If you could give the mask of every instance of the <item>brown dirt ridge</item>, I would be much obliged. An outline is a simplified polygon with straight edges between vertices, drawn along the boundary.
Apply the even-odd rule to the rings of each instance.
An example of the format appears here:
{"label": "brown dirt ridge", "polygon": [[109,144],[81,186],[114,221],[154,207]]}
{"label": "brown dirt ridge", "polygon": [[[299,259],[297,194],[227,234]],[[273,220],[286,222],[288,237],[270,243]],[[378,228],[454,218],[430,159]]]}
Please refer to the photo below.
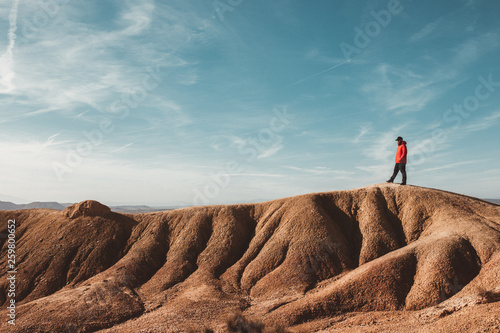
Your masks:
{"label": "brown dirt ridge", "polygon": [[[474,198],[434,189],[393,184],[378,184],[354,190],[316,193],[252,204],[205,206],[142,214],[120,214],[95,201],[85,201],[60,211],[48,209],[0,211],[0,233],[7,234],[8,219],[16,219],[16,326],[7,323],[8,288],[7,269],[0,271],[1,332],[10,332],[371,332],[499,332],[500,326],[500,206]],[[0,267],[7,267],[8,241],[0,237]]]}

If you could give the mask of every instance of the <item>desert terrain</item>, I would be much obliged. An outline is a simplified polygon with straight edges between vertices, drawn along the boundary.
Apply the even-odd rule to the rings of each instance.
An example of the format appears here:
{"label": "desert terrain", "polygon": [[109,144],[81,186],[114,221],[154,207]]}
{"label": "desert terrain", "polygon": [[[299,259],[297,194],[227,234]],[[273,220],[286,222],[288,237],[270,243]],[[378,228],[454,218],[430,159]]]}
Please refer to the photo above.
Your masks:
{"label": "desert terrain", "polygon": [[[50,209],[33,209],[0,211],[0,264],[2,268],[0,275],[1,332],[228,332],[233,331],[280,332],[500,332],[500,206],[478,199],[440,190],[393,184],[378,184],[354,190],[316,193],[253,204],[205,206],[139,214],[120,214],[95,201],[85,201],[68,207],[62,211]],[[15,220],[15,326],[8,323],[9,306],[8,251],[9,220]]]}

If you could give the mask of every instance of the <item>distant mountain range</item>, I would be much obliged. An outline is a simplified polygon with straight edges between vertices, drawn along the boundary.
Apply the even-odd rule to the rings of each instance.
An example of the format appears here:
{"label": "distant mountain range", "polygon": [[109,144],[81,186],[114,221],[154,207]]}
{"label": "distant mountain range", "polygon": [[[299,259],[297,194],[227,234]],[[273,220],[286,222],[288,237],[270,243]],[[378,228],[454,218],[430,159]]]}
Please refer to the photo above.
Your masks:
{"label": "distant mountain range", "polygon": [[[27,204],[17,204],[10,202],[0,201],[0,210],[9,210],[32,209],[38,209],[36,208],[49,209],[63,210],[69,206],[73,204],[71,203],[45,202],[34,202]],[[159,207],[152,207],[144,205],[121,205],[119,206],[109,206],[112,211],[122,213],[127,213],[132,214],[165,211],[180,208],[184,208],[179,206]],[[495,204],[500,205],[500,199],[482,199]]]}
{"label": "distant mountain range", "polygon": [[[43,202],[34,202],[27,204],[17,204],[10,202],[0,201],[0,210],[9,210],[32,209],[38,209],[36,208],[48,209],[63,210],[69,206],[73,203]],[[171,209],[182,208],[177,206],[163,207],[151,207],[144,205],[122,205],[120,206],[110,206],[110,209],[115,212],[136,214],[137,213],[143,213],[160,211],[173,210]]]}
{"label": "distant mountain range", "polygon": [[72,204],[63,204],[55,202],[34,202],[27,204],[17,204],[10,202],[8,202],[0,201],[0,210],[8,210],[31,209],[41,208],[61,210]]}
{"label": "distant mountain range", "polygon": [[486,201],[494,203],[498,205],[500,205],[500,199],[483,199]]}

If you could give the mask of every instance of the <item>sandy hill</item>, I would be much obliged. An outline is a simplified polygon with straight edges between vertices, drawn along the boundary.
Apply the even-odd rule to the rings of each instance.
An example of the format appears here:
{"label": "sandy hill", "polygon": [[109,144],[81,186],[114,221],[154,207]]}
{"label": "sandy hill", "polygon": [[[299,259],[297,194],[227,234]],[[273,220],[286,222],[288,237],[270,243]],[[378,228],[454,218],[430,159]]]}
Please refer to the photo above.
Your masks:
{"label": "sandy hill", "polygon": [[[17,271],[16,302],[16,326],[12,327],[2,320],[1,331],[18,332],[227,332],[231,326],[253,326],[255,331],[278,331],[279,326],[291,332],[448,332],[452,331],[491,332],[500,330],[500,207],[481,200],[443,191],[410,186],[382,184],[354,190],[311,194],[254,204],[194,207],[146,214],[118,214],[96,201],[87,201],[67,207],[64,211],[37,209],[0,212],[0,233],[6,234],[8,219],[16,219],[16,257]],[[7,318],[8,283],[6,271],[2,269],[0,279],[0,317]],[[7,239],[1,238],[0,267],[7,267]]]}

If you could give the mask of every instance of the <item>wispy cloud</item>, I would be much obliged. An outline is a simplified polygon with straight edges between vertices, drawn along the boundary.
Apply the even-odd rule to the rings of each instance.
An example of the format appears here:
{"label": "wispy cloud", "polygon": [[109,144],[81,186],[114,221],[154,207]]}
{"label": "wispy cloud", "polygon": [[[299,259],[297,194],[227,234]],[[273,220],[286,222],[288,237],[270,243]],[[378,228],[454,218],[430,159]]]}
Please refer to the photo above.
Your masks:
{"label": "wispy cloud", "polygon": [[399,130],[393,128],[388,130],[384,133],[375,133],[367,139],[370,143],[363,148],[363,154],[372,160],[379,162],[386,162],[390,157],[394,155],[394,145],[390,145],[390,143],[394,143],[395,139],[399,133]]}
{"label": "wispy cloud", "polygon": [[125,145],[116,149],[112,150],[111,153],[116,153],[124,150],[133,145],[135,143],[129,143]]}
{"label": "wispy cloud", "polygon": [[327,175],[342,176],[346,176],[355,174],[356,173],[352,171],[340,170],[333,169],[326,167],[321,167],[321,166],[310,168],[304,168],[292,166],[287,166],[288,169],[302,173],[312,174],[315,175],[322,176]]}
{"label": "wispy cloud", "polygon": [[273,173],[252,173],[248,172],[246,173],[238,173],[237,177],[250,177],[275,178],[284,178],[287,176],[283,174]]}
{"label": "wispy cloud", "polygon": [[243,155],[251,154],[250,161],[251,163],[253,159],[264,159],[269,158],[275,155],[284,148],[282,136],[275,134],[272,142],[264,142],[254,137],[246,137],[234,136],[222,137],[223,141],[213,142],[209,145],[216,150],[222,150],[221,147],[226,146],[226,142],[228,142],[228,147],[231,147],[233,152],[237,151]]}
{"label": "wispy cloud", "polygon": [[382,107],[384,111],[391,111],[397,113],[401,113],[422,110],[440,91],[430,86],[435,83],[434,78],[425,77],[410,70],[401,68],[385,63],[378,66],[374,71],[369,82],[362,86],[362,91],[377,103],[378,107]]}
{"label": "wispy cloud", "polygon": [[414,173],[427,174],[430,172],[443,170],[448,169],[454,169],[460,166],[474,164],[475,164],[481,161],[462,161],[464,162],[460,162],[448,164],[430,168],[418,170],[414,171],[416,172]]}
{"label": "wispy cloud", "polygon": [[491,31],[469,39],[455,47],[453,51],[454,55],[453,62],[456,65],[464,66],[476,61],[484,54],[498,48],[500,44],[500,37],[498,33],[493,31]]}
{"label": "wispy cloud", "polygon": [[[16,56],[16,74],[12,68],[12,50],[15,39],[15,25],[11,25],[17,13],[17,0],[13,6],[10,17],[11,23],[9,48],[1,60],[0,73],[0,90],[13,92],[12,78],[16,76],[16,99],[3,100],[3,104],[9,109],[18,108],[22,110],[7,115],[0,121],[10,122],[56,113],[64,117],[87,121],[105,114],[110,114],[110,105],[124,95],[137,93],[138,89],[142,88],[144,76],[148,74],[148,68],[154,68],[157,64],[161,69],[157,75],[164,77],[160,87],[165,90],[177,84],[190,85],[197,83],[196,66],[179,55],[177,51],[188,45],[188,40],[193,38],[195,27],[193,23],[185,24],[191,17],[196,23],[192,12],[184,15],[180,12],[173,18],[169,7],[147,0],[138,5],[131,1],[124,2],[110,28],[88,23],[84,15],[74,17],[70,20],[66,17],[72,14],[74,4],[70,3],[61,8],[53,23],[40,30],[35,39],[25,40]],[[174,95],[170,94],[153,94],[141,102],[141,107],[149,106],[163,109],[172,123],[175,118],[185,124],[190,121],[184,110],[177,106]],[[26,8],[25,17],[31,17],[31,8]],[[167,15],[169,20],[160,19],[153,25],[155,19]],[[159,23],[162,27],[162,35],[157,33]],[[161,45],[166,40],[170,41],[168,45]],[[176,40],[178,44],[169,44]]]}
{"label": "wispy cloud", "polygon": [[423,39],[434,32],[441,22],[442,20],[441,18],[431,23],[426,24],[421,30],[416,33],[410,38],[410,42],[414,42],[419,41]]}
{"label": "wispy cloud", "polygon": [[338,58],[332,57],[326,54],[318,48],[312,48],[307,51],[305,56],[306,60],[327,64],[333,65],[337,65],[345,62],[347,60],[344,58]]}
{"label": "wispy cloud", "polygon": [[292,84],[292,85],[296,85],[326,73],[331,71],[337,68],[347,64],[351,62],[350,60],[346,60],[342,62],[332,66],[326,69],[308,76],[293,83]]}
{"label": "wispy cloud", "polygon": [[129,6],[129,10],[124,12],[121,17],[125,24],[125,29],[122,30],[122,34],[131,36],[135,36],[143,32],[150,27],[152,20],[152,14],[155,8],[154,2],[147,2],[141,1],[140,3],[136,3],[128,2]]}
{"label": "wispy cloud", "polygon": [[500,121],[500,111],[497,111],[492,113],[488,116],[483,117],[470,124],[466,126],[465,127],[465,132],[468,133],[472,133],[474,132],[486,130],[492,127],[497,126]]}
{"label": "wispy cloud", "polygon": [[57,142],[56,139],[58,137],[61,135],[61,132],[59,132],[52,135],[47,139],[45,143],[44,143],[40,146],[40,150],[43,150],[49,147],[51,147],[59,145],[66,143],[68,143],[68,141],[64,142]]}
{"label": "wispy cloud", "polygon": [[361,64],[366,62],[358,58],[350,59],[332,57],[326,54],[318,48],[311,48],[306,52],[305,59],[307,61],[311,61],[316,63],[323,64],[329,66],[329,67],[325,69],[309,75],[303,78],[292,83],[291,85],[297,85],[314,78],[330,72],[336,69],[345,65]]}
{"label": "wispy cloud", "polygon": [[358,143],[368,134],[369,134],[372,129],[372,125],[370,122],[369,124],[365,124],[360,126],[359,134],[355,137],[353,141],[354,143]]}
{"label": "wispy cloud", "polygon": [[271,157],[275,155],[281,150],[285,147],[284,146],[281,142],[282,142],[282,137],[279,137],[277,141],[276,141],[269,147],[264,148],[259,154],[256,159],[263,159]]}
{"label": "wispy cloud", "polygon": [[4,94],[13,92],[15,88],[13,81],[15,77],[13,53],[16,40],[17,21],[18,7],[18,0],[14,0],[11,9],[9,16],[8,44],[5,52],[0,58],[0,94],[3,93]]}

